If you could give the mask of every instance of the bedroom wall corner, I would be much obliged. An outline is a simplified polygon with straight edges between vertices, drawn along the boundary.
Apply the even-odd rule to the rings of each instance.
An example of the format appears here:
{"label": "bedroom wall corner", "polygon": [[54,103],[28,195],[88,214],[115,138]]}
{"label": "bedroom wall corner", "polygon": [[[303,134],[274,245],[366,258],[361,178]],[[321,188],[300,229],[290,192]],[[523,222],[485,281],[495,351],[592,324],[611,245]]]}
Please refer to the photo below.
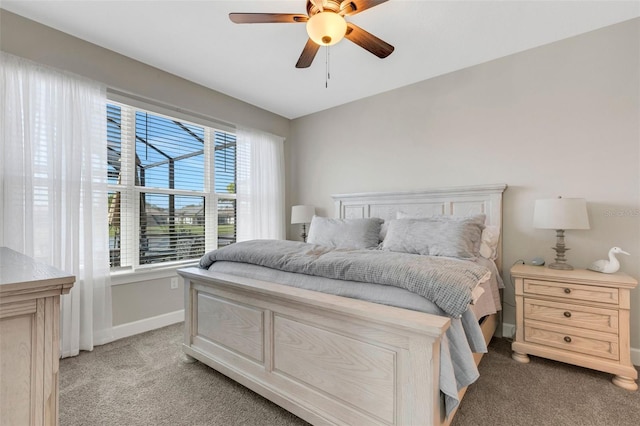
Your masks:
{"label": "bedroom wall corner", "polygon": [[[130,58],[12,13],[0,7],[0,49],[5,52],[102,82],[108,87],[165,105],[182,109],[232,124],[242,125],[288,138],[291,120],[150,66]],[[111,278],[115,283],[112,287],[114,333],[120,337],[137,330],[145,331],[179,321],[180,315],[176,313],[183,309],[183,295],[181,290],[170,289],[170,275],[154,275],[150,278],[148,274],[142,273],[125,278]],[[172,277],[178,277],[173,270]]]}
{"label": "bedroom wall corner", "polygon": [[291,120],[169,73],[73,36],[15,14],[0,8],[0,50],[63,70],[69,71],[106,84],[109,88],[128,93],[167,105],[190,111],[232,124],[239,124],[281,136],[287,138]]}
{"label": "bedroom wall corner", "polygon": [[[505,292],[504,317],[506,323],[514,323],[514,296],[508,269],[519,259],[529,262],[536,255],[552,261],[555,235],[552,231],[532,228],[533,208],[536,199],[562,196],[587,198],[591,228],[586,231],[567,231],[568,260],[576,267],[584,268],[595,260],[605,257],[610,247],[620,246],[633,255],[622,259],[622,271],[640,279],[640,181],[640,22],[638,18],[431,79],[294,120],[291,126],[290,200],[316,205],[320,214],[334,216],[331,194],[352,192],[418,190],[433,187],[497,183],[509,184],[504,196],[504,229],[503,236]],[[640,287],[632,291],[631,346],[637,351],[640,347]]]}

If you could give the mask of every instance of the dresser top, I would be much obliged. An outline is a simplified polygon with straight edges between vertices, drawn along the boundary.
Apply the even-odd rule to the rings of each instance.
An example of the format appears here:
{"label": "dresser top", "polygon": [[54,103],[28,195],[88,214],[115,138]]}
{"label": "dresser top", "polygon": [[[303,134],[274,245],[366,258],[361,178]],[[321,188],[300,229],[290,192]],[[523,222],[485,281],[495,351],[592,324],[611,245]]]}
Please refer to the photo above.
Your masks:
{"label": "dresser top", "polygon": [[59,286],[62,293],[67,293],[72,286],[75,280],[74,276],[51,266],[45,264],[27,256],[5,247],[0,247],[0,292],[4,295],[17,290],[34,289],[44,287]]}
{"label": "dresser top", "polygon": [[569,282],[575,282],[587,284],[593,284],[602,286],[634,288],[637,284],[637,280],[630,276],[622,272],[611,274],[597,272],[583,269],[565,270],[560,270],[552,269],[542,266],[535,266],[518,264],[511,267],[511,274],[515,276],[533,279],[547,280]]}

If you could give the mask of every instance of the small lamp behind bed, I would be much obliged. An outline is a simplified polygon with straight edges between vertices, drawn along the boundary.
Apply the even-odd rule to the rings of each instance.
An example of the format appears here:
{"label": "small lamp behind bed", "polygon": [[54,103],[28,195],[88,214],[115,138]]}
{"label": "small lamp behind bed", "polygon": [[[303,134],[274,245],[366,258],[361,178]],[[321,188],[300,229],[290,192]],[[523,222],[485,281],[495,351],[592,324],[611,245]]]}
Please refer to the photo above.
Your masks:
{"label": "small lamp behind bed", "polygon": [[306,242],[307,235],[306,230],[307,224],[311,223],[312,218],[315,214],[315,207],[307,205],[296,205],[292,206],[291,219],[291,224],[302,224],[302,231],[301,238]]}

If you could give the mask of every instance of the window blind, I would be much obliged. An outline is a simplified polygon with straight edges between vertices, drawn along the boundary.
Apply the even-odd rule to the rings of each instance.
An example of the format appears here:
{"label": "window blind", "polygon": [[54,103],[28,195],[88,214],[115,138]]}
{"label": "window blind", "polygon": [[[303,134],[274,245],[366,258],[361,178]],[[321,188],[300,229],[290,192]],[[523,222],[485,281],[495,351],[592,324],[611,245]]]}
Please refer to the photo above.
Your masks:
{"label": "window blind", "polygon": [[109,180],[111,190],[109,194],[109,230],[112,267],[127,267],[197,259],[207,250],[235,242],[236,232],[235,185],[236,155],[234,134],[113,102],[107,108]]}

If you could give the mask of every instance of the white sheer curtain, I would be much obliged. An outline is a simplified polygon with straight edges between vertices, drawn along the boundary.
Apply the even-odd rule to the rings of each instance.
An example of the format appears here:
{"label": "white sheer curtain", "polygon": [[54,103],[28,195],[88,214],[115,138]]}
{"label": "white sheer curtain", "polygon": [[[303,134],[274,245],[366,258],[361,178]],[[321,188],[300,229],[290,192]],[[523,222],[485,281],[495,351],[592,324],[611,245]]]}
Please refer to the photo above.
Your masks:
{"label": "white sheer curtain", "polygon": [[238,224],[237,229],[237,241],[243,241],[253,239],[285,239],[284,156],[283,138],[252,129],[238,127],[237,132],[237,184],[236,182]]}
{"label": "white sheer curtain", "polygon": [[2,137],[0,151],[0,245],[8,247],[75,275],[76,282],[70,293],[61,299],[61,356],[70,356],[111,340],[112,326],[107,213],[106,93],[103,85],[1,52],[0,83],[0,130]]}

